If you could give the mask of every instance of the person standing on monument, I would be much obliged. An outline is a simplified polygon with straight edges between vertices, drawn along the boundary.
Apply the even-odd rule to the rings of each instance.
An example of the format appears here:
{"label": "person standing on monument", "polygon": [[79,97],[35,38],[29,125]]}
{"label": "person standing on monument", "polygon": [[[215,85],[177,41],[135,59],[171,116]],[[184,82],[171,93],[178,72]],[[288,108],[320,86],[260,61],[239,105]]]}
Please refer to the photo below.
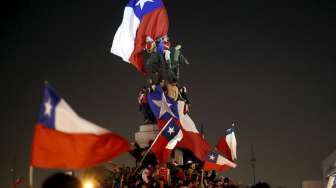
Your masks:
{"label": "person standing on monument", "polygon": [[149,78],[147,79],[151,79],[154,84],[158,84],[160,80],[159,79],[161,76],[162,66],[162,62],[161,64],[162,59],[160,56],[159,51],[158,53],[156,42],[149,36],[147,36],[146,39],[145,51],[144,55],[145,63],[145,69],[147,74]]}
{"label": "person standing on monument", "polygon": [[172,83],[168,83],[166,87],[167,87],[167,94],[169,97],[175,101],[177,101],[177,100],[180,96],[178,87],[177,86],[177,81],[175,80],[173,80]]}

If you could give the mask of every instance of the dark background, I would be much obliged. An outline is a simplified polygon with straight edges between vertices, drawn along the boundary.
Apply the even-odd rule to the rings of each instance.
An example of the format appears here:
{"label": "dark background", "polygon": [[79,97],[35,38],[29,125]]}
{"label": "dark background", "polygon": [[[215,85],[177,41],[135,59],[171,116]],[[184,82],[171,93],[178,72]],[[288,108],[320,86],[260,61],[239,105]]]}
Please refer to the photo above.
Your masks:
{"label": "dark background", "polygon": [[[218,1],[213,0],[197,1],[166,0],[165,4],[169,14],[171,39],[182,44],[184,53],[192,65],[183,68],[181,84],[188,86],[192,102],[191,116],[198,125],[204,123],[206,137],[213,146],[218,139],[233,122],[237,123],[236,132],[238,143],[238,167],[225,174],[237,181],[249,185],[252,181],[252,173],[249,161],[251,156],[251,144],[253,144],[257,160],[256,167],[257,179],[269,182],[273,187],[284,186],[289,188],[300,187],[302,180],[322,179],[321,168],[321,161],[335,150],[336,117],[335,32],[335,1],[260,1],[256,0]],[[127,2],[114,0],[90,1],[59,0],[55,1],[28,0],[7,2],[2,6],[0,80],[1,92],[0,103],[1,107],[0,166],[1,187],[9,187],[11,179],[10,168],[15,164],[17,176],[28,178],[28,168],[32,135],[42,93],[44,80],[48,80],[79,115],[126,137],[132,139],[143,119],[137,110],[137,92],[146,81],[132,66],[122,62],[121,59],[109,53],[114,34],[121,21],[124,7]],[[37,170],[34,175],[37,185],[52,171],[48,170]],[[121,163],[134,164],[129,155],[114,160]]]}

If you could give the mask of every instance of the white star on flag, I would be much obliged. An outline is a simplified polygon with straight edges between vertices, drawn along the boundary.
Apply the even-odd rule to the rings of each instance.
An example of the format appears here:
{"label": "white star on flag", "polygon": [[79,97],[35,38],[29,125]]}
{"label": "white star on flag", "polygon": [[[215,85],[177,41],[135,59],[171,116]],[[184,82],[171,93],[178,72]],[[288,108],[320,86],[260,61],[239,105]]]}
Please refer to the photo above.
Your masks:
{"label": "white star on flag", "polygon": [[174,127],[169,127],[168,133],[171,135],[171,134],[175,132],[174,129]]}
{"label": "white star on flag", "polygon": [[167,112],[171,114],[172,116],[176,118],[176,117],[172,111],[170,107],[171,106],[173,105],[169,103],[168,102],[164,94],[165,93],[162,93],[162,97],[161,101],[159,100],[153,100],[153,103],[160,108],[160,111],[159,118],[163,117],[161,116],[163,115]]}
{"label": "white star on flag", "polygon": [[214,160],[215,158],[215,156],[213,155],[211,155],[209,156],[210,160]]}
{"label": "white star on flag", "polygon": [[48,100],[45,104],[44,102],[45,109],[44,114],[47,116],[51,116],[51,111],[52,107],[50,99],[48,99]]}
{"label": "white star on flag", "polygon": [[140,6],[141,11],[142,10],[144,6],[145,3],[148,2],[155,2],[152,0],[139,0],[136,4],[136,6]]}

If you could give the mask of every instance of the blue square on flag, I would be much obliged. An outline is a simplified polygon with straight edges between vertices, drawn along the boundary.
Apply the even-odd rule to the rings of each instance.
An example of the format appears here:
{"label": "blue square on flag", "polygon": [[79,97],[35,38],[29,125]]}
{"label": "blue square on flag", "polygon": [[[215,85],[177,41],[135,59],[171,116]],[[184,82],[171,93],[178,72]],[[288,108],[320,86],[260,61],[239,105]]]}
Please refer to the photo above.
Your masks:
{"label": "blue square on flag", "polygon": [[133,8],[135,15],[141,20],[143,16],[155,10],[156,9],[160,8],[164,5],[163,4],[161,0],[130,0],[127,6]]}
{"label": "blue square on flag", "polygon": [[217,153],[213,151],[212,151],[208,153],[208,161],[210,161],[214,163],[216,163],[218,158],[218,153]]}
{"label": "blue square on flag", "polygon": [[176,121],[174,118],[173,120],[169,122],[169,123],[165,128],[162,134],[164,135],[162,136],[165,136],[167,140],[171,140],[172,139],[178,134],[180,130],[180,126],[176,124],[178,123]]}
{"label": "blue square on flag", "polygon": [[38,122],[41,123],[47,127],[53,129],[55,128],[55,106],[59,103],[60,99],[60,97],[59,97],[51,86],[47,85],[45,90],[44,91],[44,95],[42,99],[42,104],[41,102],[40,110],[38,118]]}
{"label": "blue square on flag", "polygon": [[177,119],[179,119],[178,112],[178,106],[176,101],[174,101],[169,97],[165,95],[161,87],[158,84],[155,91],[148,94],[148,102],[152,111],[157,119],[160,120],[167,120],[173,117]]}

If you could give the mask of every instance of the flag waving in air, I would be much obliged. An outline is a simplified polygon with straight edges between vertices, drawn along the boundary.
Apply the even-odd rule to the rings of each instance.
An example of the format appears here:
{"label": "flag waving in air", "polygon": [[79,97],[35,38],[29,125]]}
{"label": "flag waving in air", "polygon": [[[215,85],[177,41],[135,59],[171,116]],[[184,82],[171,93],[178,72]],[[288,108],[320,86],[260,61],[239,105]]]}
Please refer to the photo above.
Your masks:
{"label": "flag waving in air", "polygon": [[218,142],[216,146],[217,149],[225,155],[228,159],[232,161],[237,159],[236,149],[237,145],[236,137],[235,136],[234,129],[233,127],[226,130],[225,136],[221,137]]}
{"label": "flag waving in air", "polygon": [[[183,134],[180,126],[178,120],[172,117],[171,117],[163,128],[161,135],[159,135],[158,139],[153,145],[152,150],[161,164],[166,162],[169,158],[171,156],[171,152],[175,147],[178,142],[183,138]],[[164,121],[160,121],[160,123],[166,122]]]}
{"label": "flag waving in air", "polygon": [[46,85],[37,123],[35,129],[32,146],[32,150],[31,163],[33,167],[46,168],[66,168],[73,169],[90,167],[109,160],[121,154],[130,150],[130,145],[127,140],[118,135],[113,133],[86,120],[77,115],[65,101],[57,95],[53,88],[48,85]]}
{"label": "flag waving in air", "polygon": [[202,134],[198,131],[194,122],[190,117],[188,114],[184,113],[185,103],[184,101],[178,101],[178,110],[179,118],[183,132],[184,138],[178,143],[177,147],[188,149],[193,152],[194,156],[203,161],[206,158],[207,154],[211,147],[209,143],[205,140]]}
{"label": "flag waving in air", "polygon": [[[159,85],[157,85],[155,91],[149,93],[147,99],[148,97],[148,104],[149,104],[152,111],[158,121],[167,121],[172,117],[179,119],[178,107],[177,102],[172,99],[168,96],[166,96],[162,89]],[[159,128],[163,128],[160,125],[159,123]]]}
{"label": "flag waving in air", "polygon": [[206,159],[204,163],[204,170],[208,171],[211,170],[223,171],[227,170],[231,168],[235,168],[237,165],[224,157],[225,156],[220,155],[218,152],[214,151],[209,151]]}
{"label": "flag waving in air", "polygon": [[[159,129],[165,128],[165,124],[168,128],[167,122],[172,118],[172,123],[174,123],[174,127],[178,128],[181,132],[181,137],[178,133],[178,142],[174,142],[174,144],[181,148],[189,149],[197,158],[201,160],[205,160],[207,153],[211,147],[198,131],[193,121],[188,115],[184,113],[184,101],[175,101],[168,96],[165,95],[160,86],[157,86],[157,88],[155,91],[148,94],[148,102],[150,107],[157,119]],[[162,144],[160,148],[164,149]],[[166,128],[167,132],[170,129]],[[159,135],[162,137],[164,135]],[[166,130],[162,131],[165,132]]]}
{"label": "flag waving in air", "polygon": [[111,49],[111,53],[121,57],[125,61],[134,65],[138,71],[145,73],[144,66],[144,62],[142,54],[145,44],[146,37],[149,36],[153,39],[156,39],[167,35],[168,31],[168,16],[162,0],[129,0],[129,1],[124,10],[124,13],[121,25],[119,27],[114,37]]}

